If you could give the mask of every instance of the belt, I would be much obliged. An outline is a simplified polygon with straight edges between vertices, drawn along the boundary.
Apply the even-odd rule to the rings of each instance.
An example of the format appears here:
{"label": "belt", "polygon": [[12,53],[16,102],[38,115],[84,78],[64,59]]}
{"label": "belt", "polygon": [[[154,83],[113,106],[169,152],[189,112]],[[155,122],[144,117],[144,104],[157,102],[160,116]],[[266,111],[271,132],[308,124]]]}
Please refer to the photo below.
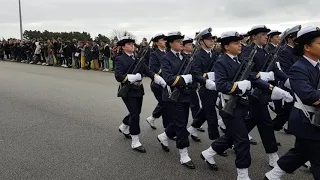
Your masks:
{"label": "belt", "polygon": [[294,107],[295,107],[303,111],[306,110],[308,112],[315,113],[317,110],[317,108],[312,106],[305,105],[301,103],[296,102],[294,103]]}

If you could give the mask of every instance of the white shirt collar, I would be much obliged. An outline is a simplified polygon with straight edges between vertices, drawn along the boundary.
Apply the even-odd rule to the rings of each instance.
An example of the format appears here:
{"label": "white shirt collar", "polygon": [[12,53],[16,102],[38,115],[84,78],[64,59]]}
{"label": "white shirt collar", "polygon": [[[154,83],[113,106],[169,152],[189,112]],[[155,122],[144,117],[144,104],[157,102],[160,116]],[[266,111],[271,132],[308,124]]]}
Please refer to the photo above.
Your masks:
{"label": "white shirt collar", "polygon": [[193,53],[190,52],[187,52],[183,51],[184,53],[189,55]]}
{"label": "white shirt collar", "polygon": [[212,53],[211,50],[202,49],[205,51],[209,54],[210,53]]}
{"label": "white shirt collar", "polygon": [[166,52],[164,48],[163,50],[159,48],[157,48],[162,52]]}
{"label": "white shirt collar", "polygon": [[237,57],[237,56],[232,55],[228,53],[226,53],[229,57],[235,61],[235,60],[232,58]]}
{"label": "white shirt collar", "polygon": [[294,48],[292,45],[288,44],[287,44],[289,47]]}
{"label": "white shirt collar", "polygon": [[304,55],[302,56],[309,61],[315,68],[316,66],[319,62],[320,61],[317,62]]}
{"label": "white shirt collar", "polygon": [[172,49],[171,50],[175,56],[177,53],[179,53],[179,57],[181,61],[183,59],[183,55],[182,57],[181,53],[182,52],[177,52]]}
{"label": "white shirt collar", "polygon": [[129,57],[134,56],[133,53],[130,54],[126,52],[124,53],[127,54]]}
{"label": "white shirt collar", "polygon": [[276,47],[278,46],[272,43],[269,44],[271,44],[275,47]]}

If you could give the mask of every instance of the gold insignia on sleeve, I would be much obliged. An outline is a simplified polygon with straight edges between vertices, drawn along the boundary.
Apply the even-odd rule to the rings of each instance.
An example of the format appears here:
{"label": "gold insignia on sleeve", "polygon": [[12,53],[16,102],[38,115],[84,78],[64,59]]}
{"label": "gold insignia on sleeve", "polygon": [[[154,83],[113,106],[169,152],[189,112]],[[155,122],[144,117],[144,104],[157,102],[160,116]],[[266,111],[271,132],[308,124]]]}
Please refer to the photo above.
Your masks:
{"label": "gold insignia on sleeve", "polygon": [[236,90],[237,86],[237,82],[236,81],[233,85],[232,89],[227,93],[230,94],[234,92]]}

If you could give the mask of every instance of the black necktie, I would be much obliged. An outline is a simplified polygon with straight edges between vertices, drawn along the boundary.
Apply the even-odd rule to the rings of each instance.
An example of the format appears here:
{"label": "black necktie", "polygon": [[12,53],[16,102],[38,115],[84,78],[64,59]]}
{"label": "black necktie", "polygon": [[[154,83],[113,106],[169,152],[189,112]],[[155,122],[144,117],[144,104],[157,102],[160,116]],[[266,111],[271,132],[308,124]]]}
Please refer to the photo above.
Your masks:
{"label": "black necktie", "polygon": [[208,53],[210,58],[212,57],[212,52],[210,52]]}
{"label": "black necktie", "polygon": [[130,57],[134,60],[135,60],[135,58],[132,54]]}
{"label": "black necktie", "polygon": [[176,55],[181,61],[180,54],[180,53],[176,53]]}
{"label": "black necktie", "polygon": [[239,64],[241,62],[238,61],[238,57],[234,56],[236,57],[233,57],[233,60],[237,63]]}
{"label": "black necktie", "polygon": [[319,70],[320,70],[320,63],[318,62],[315,67]]}

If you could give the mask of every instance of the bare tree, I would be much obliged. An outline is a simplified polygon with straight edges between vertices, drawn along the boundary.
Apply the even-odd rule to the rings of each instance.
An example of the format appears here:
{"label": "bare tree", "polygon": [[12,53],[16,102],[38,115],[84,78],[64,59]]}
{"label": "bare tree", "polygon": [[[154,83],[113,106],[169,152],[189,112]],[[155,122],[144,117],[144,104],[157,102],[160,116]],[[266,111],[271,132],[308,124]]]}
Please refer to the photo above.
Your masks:
{"label": "bare tree", "polygon": [[114,29],[112,33],[112,37],[110,38],[119,40],[121,37],[125,36],[129,36],[134,39],[136,39],[136,36],[128,31],[126,30],[124,30]]}

